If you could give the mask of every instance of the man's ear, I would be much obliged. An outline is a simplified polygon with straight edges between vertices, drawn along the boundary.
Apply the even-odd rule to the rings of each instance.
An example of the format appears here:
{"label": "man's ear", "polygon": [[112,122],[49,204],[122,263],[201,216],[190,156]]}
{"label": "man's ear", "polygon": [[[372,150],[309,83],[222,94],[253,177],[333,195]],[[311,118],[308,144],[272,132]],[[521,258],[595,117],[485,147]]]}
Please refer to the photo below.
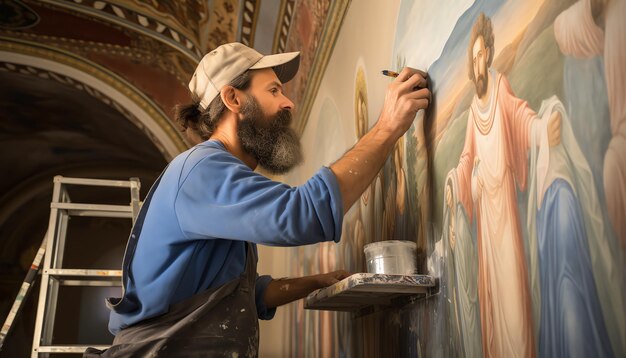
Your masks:
{"label": "man's ear", "polygon": [[225,105],[231,112],[235,113],[239,113],[243,103],[242,98],[242,92],[237,90],[234,87],[226,85],[228,86],[223,87],[220,92],[220,96],[222,100]]}

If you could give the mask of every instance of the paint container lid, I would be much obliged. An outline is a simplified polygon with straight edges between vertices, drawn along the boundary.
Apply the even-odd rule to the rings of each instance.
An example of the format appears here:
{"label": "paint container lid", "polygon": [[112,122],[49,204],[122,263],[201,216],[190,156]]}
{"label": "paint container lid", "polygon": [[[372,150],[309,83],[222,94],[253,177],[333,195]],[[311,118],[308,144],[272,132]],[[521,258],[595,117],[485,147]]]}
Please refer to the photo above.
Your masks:
{"label": "paint container lid", "polygon": [[400,240],[388,240],[369,244],[364,247],[364,251],[366,258],[368,273],[385,274],[412,275],[417,274],[417,264],[416,255],[417,247],[416,242]]}

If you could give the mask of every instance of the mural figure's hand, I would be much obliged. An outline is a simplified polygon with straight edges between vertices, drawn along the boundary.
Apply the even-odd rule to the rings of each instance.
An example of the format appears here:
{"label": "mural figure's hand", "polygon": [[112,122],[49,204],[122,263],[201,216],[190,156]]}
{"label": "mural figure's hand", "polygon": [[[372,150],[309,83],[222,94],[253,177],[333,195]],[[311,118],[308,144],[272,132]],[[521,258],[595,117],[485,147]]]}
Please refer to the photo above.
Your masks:
{"label": "mural figure's hand", "polygon": [[452,208],[453,205],[452,200],[452,189],[450,184],[449,183],[446,185],[445,192],[445,198],[447,206],[449,209]]}
{"label": "mural figure's hand", "polygon": [[451,210],[451,212],[448,225],[448,237],[451,250],[454,250],[456,242],[455,223],[455,215],[453,210]]}
{"label": "mural figure's hand", "polygon": [[561,112],[556,111],[551,114],[549,119],[548,126],[547,131],[548,129],[548,140],[550,147],[552,147],[560,144],[561,138]]}
{"label": "mural figure's hand", "polygon": [[479,169],[480,161],[479,157],[475,156],[474,159],[474,164],[471,181],[472,195],[474,201],[478,200],[481,197],[483,188],[483,179]]}
{"label": "mural figure's hand", "polygon": [[418,110],[427,108],[431,99],[431,94],[428,88],[427,75],[425,72],[407,67],[405,67],[398,76],[388,87],[382,112],[380,118],[380,122],[386,130],[395,134],[398,138],[406,132],[410,127]]}

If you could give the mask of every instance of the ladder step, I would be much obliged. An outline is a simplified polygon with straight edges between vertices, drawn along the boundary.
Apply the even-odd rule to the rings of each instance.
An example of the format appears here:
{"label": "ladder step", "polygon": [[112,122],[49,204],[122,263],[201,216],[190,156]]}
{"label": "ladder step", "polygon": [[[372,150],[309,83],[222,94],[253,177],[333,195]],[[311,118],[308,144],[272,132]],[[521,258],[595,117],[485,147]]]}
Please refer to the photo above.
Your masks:
{"label": "ladder step", "polygon": [[58,281],[61,286],[89,286],[93,287],[98,286],[121,286],[122,270],[100,270],[78,269],[43,269],[44,273],[49,275],[54,279]]}
{"label": "ladder step", "polygon": [[64,286],[87,287],[121,287],[122,281],[120,278],[114,279],[116,280],[111,279],[107,281],[103,280],[67,279],[53,279],[58,281],[60,286]]}
{"label": "ladder step", "polygon": [[131,212],[131,208],[130,205],[117,205],[95,204],[73,203],[67,203],[59,202],[55,203],[51,203],[51,208],[63,209],[70,210],[78,210],[101,211],[128,212]]}
{"label": "ladder step", "polygon": [[93,204],[72,203],[52,202],[50,208],[63,210],[67,210],[69,215],[74,216],[106,217],[132,218],[132,207],[129,205],[115,205]]}
{"label": "ladder step", "polygon": [[131,181],[115,180],[96,179],[78,178],[66,177],[58,176],[54,178],[54,182],[59,182],[65,184],[75,185],[98,186],[118,187],[125,188],[131,188]]}
{"label": "ladder step", "polygon": [[113,277],[118,278],[122,276],[122,270],[106,270],[84,269],[45,269],[44,272],[52,276],[63,276],[86,277],[102,277],[100,278]]}
{"label": "ladder step", "polygon": [[92,346],[80,345],[71,345],[63,346],[60,345],[56,346],[41,346],[34,350],[39,353],[83,353],[89,347],[95,348],[101,350],[109,348],[111,346],[103,345],[96,345]]}

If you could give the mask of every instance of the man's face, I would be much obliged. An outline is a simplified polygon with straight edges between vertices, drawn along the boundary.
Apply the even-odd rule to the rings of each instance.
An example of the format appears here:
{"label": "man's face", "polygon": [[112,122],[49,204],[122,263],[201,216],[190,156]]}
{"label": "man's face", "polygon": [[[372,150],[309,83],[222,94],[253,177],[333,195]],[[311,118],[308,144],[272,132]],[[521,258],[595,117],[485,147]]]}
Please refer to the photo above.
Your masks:
{"label": "man's face", "polygon": [[290,126],[292,119],[291,110],[294,104],[282,94],[282,86],[273,71],[269,69],[270,73],[262,69],[253,75],[250,88],[241,109],[241,119],[238,126],[238,134],[243,148],[256,159],[259,165],[270,172],[276,174],[284,174],[302,161],[302,154],[298,136]]}
{"label": "man's face", "polygon": [[474,84],[475,84],[477,96],[482,99],[485,95],[487,91],[488,79],[488,73],[487,62],[489,55],[488,50],[489,49],[485,48],[484,41],[482,36],[478,36],[474,43],[472,52],[473,58]]}

